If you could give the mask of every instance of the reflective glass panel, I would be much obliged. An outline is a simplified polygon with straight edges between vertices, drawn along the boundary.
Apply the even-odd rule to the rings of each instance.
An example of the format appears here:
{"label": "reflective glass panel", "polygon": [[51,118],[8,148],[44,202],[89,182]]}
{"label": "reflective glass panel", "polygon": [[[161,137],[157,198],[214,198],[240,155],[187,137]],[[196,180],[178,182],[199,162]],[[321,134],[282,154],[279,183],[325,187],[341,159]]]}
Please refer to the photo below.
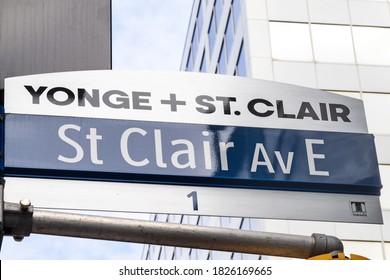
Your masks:
{"label": "reflective glass panel", "polygon": [[211,56],[213,52],[216,38],[216,27],[215,22],[214,11],[211,16],[210,24],[208,32],[209,39],[210,55]]}
{"label": "reflective glass panel", "polygon": [[390,144],[389,146],[390,140],[390,134],[387,135],[383,134],[379,134],[375,135],[375,144],[378,157],[378,162],[381,164],[385,164],[390,165]]}
{"label": "reflective glass panel", "polygon": [[311,45],[309,27],[307,24],[291,23],[274,22],[270,22],[270,35],[272,55],[273,59],[287,60],[310,61],[313,59]]}
{"label": "reflective glass panel", "polygon": [[361,89],[366,92],[379,92],[390,93],[390,66],[366,65],[358,65],[361,85]]}
{"label": "reflective glass panel", "polygon": [[359,78],[358,74],[358,70],[355,64],[327,63],[317,63],[316,66],[317,75],[318,87],[322,89],[333,90],[343,90],[352,91],[350,90],[359,91],[360,89]]}
{"label": "reflective glass panel", "polygon": [[315,70],[315,66],[313,63],[303,62],[278,61],[277,61],[273,61],[274,77],[275,81],[304,86],[311,87],[317,87]]}
{"label": "reflective glass panel", "polygon": [[195,25],[194,30],[193,36],[192,39],[192,48],[193,58],[195,61],[197,53],[198,49],[198,30],[197,25]]}
{"label": "reflective glass panel", "polygon": [[242,41],[241,46],[239,56],[238,55],[237,68],[236,75],[239,76],[246,76],[247,73],[246,72],[245,54],[243,43]]}
{"label": "reflective glass panel", "polygon": [[351,252],[351,253],[363,256],[372,260],[382,260],[383,258],[382,244],[379,242],[363,242],[359,241],[355,242],[351,241],[343,241],[344,248],[345,252]]}
{"label": "reflective glass panel", "polygon": [[191,48],[188,56],[188,58],[186,67],[186,71],[192,71],[193,69],[193,61],[192,56],[192,52]]}
{"label": "reflective glass panel", "polygon": [[268,17],[272,20],[292,21],[303,22],[308,22],[307,4],[307,0],[268,0],[267,3]]}
{"label": "reflective glass panel", "polygon": [[239,21],[240,13],[241,12],[240,9],[240,0],[233,0],[232,6],[233,8],[233,14],[235,30],[237,30],[237,26]]}
{"label": "reflective glass panel", "polygon": [[233,23],[232,14],[230,11],[228,18],[227,25],[225,33],[226,39],[226,50],[228,57],[229,55],[233,44],[234,38]]}
{"label": "reflective glass panel", "polygon": [[226,53],[224,45],[225,45],[223,41],[222,45],[219,58],[218,65],[218,72],[221,74],[226,74],[227,72],[227,68]]}
{"label": "reflective glass panel", "polygon": [[203,12],[203,4],[202,6],[203,1],[201,1],[199,7],[198,13],[198,17],[197,19],[198,23],[199,33],[201,33],[203,28],[204,19]]}
{"label": "reflective glass panel", "polygon": [[356,27],[352,27],[354,39],[357,61],[360,64],[390,65],[390,28],[359,27],[355,26]]}
{"label": "reflective glass panel", "polygon": [[201,63],[200,68],[200,72],[206,72],[206,66],[205,55],[205,51],[203,51]]}
{"label": "reflective glass panel", "polygon": [[[383,234],[383,238],[387,243],[387,250],[385,244],[386,254],[387,258],[385,259],[390,259],[390,212],[389,210],[384,210],[382,212],[384,223],[383,227],[382,228]],[[381,174],[387,173],[385,167],[388,167],[388,171],[387,169],[388,174],[390,174],[390,166],[386,165],[388,166],[382,166],[383,170],[381,168]],[[382,200],[383,201],[382,199],[381,202],[382,208],[387,209],[389,209],[389,206],[390,204],[385,202],[383,204]],[[388,196],[387,199],[390,200],[390,196]]]}
{"label": "reflective glass panel", "polygon": [[380,2],[376,1],[369,1],[350,1],[349,5],[351,17],[351,23],[354,25],[380,26],[390,26],[390,18],[389,7],[387,3]]}
{"label": "reflective glass panel", "polygon": [[326,25],[318,24],[312,24],[311,26],[314,52],[315,60],[321,62],[355,63],[353,48],[351,31],[349,26]]}
{"label": "reflective glass panel", "polygon": [[216,0],[215,5],[216,20],[216,24],[217,28],[218,28],[222,13],[223,9],[223,4],[222,0]]}
{"label": "reflective glass panel", "polygon": [[390,112],[389,108],[390,100],[390,94],[381,94],[363,93],[363,99],[366,116],[367,121],[368,129],[370,133],[381,134],[385,134],[390,135]]}
{"label": "reflective glass panel", "polygon": [[348,1],[332,0],[308,0],[308,4],[310,17],[311,22],[330,23],[350,24],[350,20],[348,8]]}
{"label": "reflective glass panel", "polygon": [[[379,165],[379,170],[381,175],[381,179],[383,187],[381,190],[381,203],[382,209],[390,209],[390,165],[381,165],[383,164]],[[387,241],[390,241],[390,224],[386,224],[388,232],[386,236]],[[388,217],[384,217],[385,219],[385,224],[390,218],[390,211],[388,211]],[[390,260],[390,255],[389,258]]]}

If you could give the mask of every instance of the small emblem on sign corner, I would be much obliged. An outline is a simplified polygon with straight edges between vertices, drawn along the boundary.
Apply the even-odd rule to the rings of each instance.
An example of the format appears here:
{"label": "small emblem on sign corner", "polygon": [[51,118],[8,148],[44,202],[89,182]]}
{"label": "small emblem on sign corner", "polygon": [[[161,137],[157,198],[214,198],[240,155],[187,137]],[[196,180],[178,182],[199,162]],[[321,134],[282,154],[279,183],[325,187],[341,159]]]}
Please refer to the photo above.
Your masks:
{"label": "small emblem on sign corner", "polygon": [[367,211],[365,202],[358,202],[354,201],[356,202],[351,202],[351,209],[353,216],[367,216]]}

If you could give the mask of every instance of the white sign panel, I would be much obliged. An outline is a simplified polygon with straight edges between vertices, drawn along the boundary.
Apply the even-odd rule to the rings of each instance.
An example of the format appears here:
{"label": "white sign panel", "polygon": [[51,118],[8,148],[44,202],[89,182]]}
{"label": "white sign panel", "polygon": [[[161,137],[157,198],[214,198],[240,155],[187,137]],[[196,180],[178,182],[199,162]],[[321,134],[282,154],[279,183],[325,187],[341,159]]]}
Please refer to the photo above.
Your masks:
{"label": "white sign panel", "polygon": [[92,182],[64,180],[31,179],[15,178],[7,178],[5,197],[6,201],[18,203],[21,198],[28,197],[36,208],[63,210],[73,210],[142,213],[152,213],[198,215],[208,215],[228,217],[251,217],[256,218],[344,222],[379,224],[383,223],[378,196],[304,192],[223,188],[168,185]]}
{"label": "white sign panel", "polygon": [[82,72],[68,72],[16,77],[6,79],[6,88],[5,107],[6,113],[66,116],[79,117],[153,121],[259,127],[288,129],[366,133],[367,129],[363,105],[361,100],[308,88],[260,80],[220,75],[182,72],[158,72],[84,71]]}

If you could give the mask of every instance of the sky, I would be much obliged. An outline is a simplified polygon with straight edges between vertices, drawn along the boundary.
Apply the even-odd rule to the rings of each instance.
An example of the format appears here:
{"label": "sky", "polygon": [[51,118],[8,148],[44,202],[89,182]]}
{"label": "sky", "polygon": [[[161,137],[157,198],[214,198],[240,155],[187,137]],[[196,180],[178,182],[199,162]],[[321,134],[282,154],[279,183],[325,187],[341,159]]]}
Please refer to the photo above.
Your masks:
{"label": "sky", "polygon": [[193,0],[164,0],[163,2],[156,0],[113,0],[113,69],[161,70],[178,70],[180,66],[181,58],[188,26],[191,9]]}
{"label": "sky", "polygon": [[[175,71],[179,70],[186,35],[192,6],[193,0],[112,0],[112,52],[113,70],[148,70]],[[138,244],[64,237],[59,237],[33,234],[20,242],[15,242],[12,237],[4,237],[0,255],[0,259],[23,260],[33,259],[50,260],[103,260],[107,259],[116,260],[126,259],[131,260],[141,259],[143,244]],[[147,218],[146,214],[131,216],[137,218]]]}

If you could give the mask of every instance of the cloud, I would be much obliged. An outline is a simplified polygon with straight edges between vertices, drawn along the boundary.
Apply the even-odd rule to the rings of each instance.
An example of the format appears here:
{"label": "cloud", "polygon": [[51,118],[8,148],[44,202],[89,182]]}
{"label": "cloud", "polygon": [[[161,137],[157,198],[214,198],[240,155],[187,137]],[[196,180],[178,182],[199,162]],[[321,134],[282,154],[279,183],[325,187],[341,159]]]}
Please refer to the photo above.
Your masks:
{"label": "cloud", "polygon": [[113,1],[113,69],[159,70],[179,70],[192,5],[192,0],[165,0],[163,3],[158,0],[129,1],[121,0]]}

